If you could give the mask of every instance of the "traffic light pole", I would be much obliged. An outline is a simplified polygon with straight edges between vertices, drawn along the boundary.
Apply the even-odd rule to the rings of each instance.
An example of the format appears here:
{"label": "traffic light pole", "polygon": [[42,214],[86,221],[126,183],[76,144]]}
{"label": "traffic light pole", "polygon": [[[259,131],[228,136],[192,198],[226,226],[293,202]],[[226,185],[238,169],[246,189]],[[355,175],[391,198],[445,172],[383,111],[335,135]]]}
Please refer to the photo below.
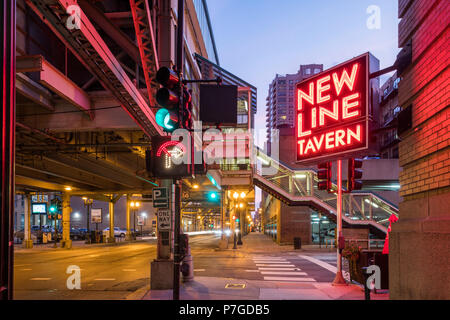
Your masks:
{"label": "traffic light pole", "polygon": [[2,153],[1,167],[0,226],[0,300],[13,300],[13,260],[14,256],[13,252],[14,248],[13,238],[15,185],[14,181],[15,155],[15,133],[16,117],[15,104],[16,50],[15,42],[16,38],[16,0],[2,0],[0,3],[0,17],[2,28],[0,32],[0,36],[2,43],[1,53],[2,69],[3,74],[0,82],[2,91],[1,136],[0,140]]}
{"label": "traffic light pole", "polygon": [[[175,190],[175,201],[174,224],[174,267],[173,300],[180,300],[180,234],[181,196],[181,185],[179,180],[174,180]],[[178,20],[177,25],[177,36],[176,59],[176,65],[180,80],[183,76],[184,44],[184,10],[185,0],[178,0],[178,7],[177,16]],[[178,107],[179,115],[179,120],[183,121],[180,117],[182,116],[183,96],[183,88],[180,82],[179,95],[179,109]]]}
{"label": "traffic light pole", "polygon": [[342,258],[341,254],[340,243],[339,243],[342,239],[342,180],[342,160],[337,160],[337,187],[338,191],[337,198],[337,237],[338,241],[337,252],[337,270],[335,278],[333,281],[332,285],[337,286],[342,285],[346,285],[345,281],[342,274]]}

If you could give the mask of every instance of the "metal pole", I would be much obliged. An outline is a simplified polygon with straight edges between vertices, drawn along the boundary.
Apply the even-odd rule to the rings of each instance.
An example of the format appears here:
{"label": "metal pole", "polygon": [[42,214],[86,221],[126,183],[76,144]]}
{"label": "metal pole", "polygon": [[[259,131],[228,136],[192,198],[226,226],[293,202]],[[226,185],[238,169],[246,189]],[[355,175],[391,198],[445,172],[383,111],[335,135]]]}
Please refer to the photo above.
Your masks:
{"label": "metal pole", "polygon": [[173,296],[173,300],[179,300],[180,298],[180,248],[179,244],[180,236],[180,210],[181,190],[181,186],[178,180],[174,181],[175,187],[175,205],[174,228],[174,273]]}
{"label": "metal pole", "polygon": [[[175,195],[174,240],[174,272],[173,295],[173,300],[180,300],[180,253],[179,249],[180,233],[180,214],[181,210],[180,206],[181,196],[181,186],[178,180],[174,181],[175,189]],[[178,0],[177,23],[177,35],[176,58],[176,68],[181,80],[183,75],[184,55],[184,10],[185,0]],[[181,110],[183,105],[183,89],[180,83],[179,94],[179,118],[183,122]]]}
{"label": "metal pole", "polygon": [[337,187],[338,191],[337,200],[337,237],[338,241],[337,252],[337,270],[335,278],[333,281],[332,285],[347,285],[342,275],[342,260],[341,253],[339,247],[339,238],[342,237],[342,160],[337,160]]}

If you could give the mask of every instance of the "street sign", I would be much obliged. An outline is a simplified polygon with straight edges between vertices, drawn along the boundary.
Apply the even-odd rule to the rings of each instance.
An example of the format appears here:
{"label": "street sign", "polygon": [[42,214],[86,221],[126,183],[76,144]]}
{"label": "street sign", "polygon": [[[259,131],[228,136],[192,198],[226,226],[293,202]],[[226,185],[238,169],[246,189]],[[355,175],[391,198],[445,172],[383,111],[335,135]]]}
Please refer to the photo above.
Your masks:
{"label": "street sign", "polygon": [[47,203],[32,203],[31,213],[34,214],[39,214],[37,215],[43,214],[47,214]]}
{"label": "street sign", "polygon": [[157,222],[158,230],[162,231],[163,230],[170,230],[172,221],[170,211],[168,210],[159,210],[157,216]]}
{"label": "street sign", "polygon": [[91,223],[102,223],[102,209],[93,209],[92,207],[91,212]]}
{"label": "street sign", "polygon": [[138,216],[137,218],[137,222],[138,226],[143,226],[144,224],[144,217],[142,216]]}
{"label": "street sign", "polygon": [[154,188],[153,191],[153,207],[156,208],[162,208],[166,209],[169,208],[169,195],[168,188],[164,187],[160,188]]}
{"label": "street sign", "polygon": [[32,195],[31,197],[31,201],[35,203],[39,203],[48,202],[48,195],[44,194],[38,194],[36,195]]}
{"label": "street sign", "polygon": [[373,110],[369,112],[369,52],[311,77],[297,84],[296,99],[297,119],[295,123],[296,128],[297,162],[338,159],[351,154],[360,154],[369,151],[369,126]]}

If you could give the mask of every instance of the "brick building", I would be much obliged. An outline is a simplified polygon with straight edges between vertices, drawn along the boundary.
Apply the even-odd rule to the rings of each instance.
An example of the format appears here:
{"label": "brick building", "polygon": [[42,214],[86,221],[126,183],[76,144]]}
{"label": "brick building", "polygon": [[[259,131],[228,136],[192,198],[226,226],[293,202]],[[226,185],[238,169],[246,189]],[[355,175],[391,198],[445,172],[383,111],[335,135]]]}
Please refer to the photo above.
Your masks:
{"label": "brick building", "polygon": [[[450,299],[450,209],[450,158],[449,145],[450,141],[449,78],[449,29],[450,3],[446,0],[399,0],[399,47],[405,47],[410,40],[412,47],[412,62],[401,75],[402,79],[399,84],[398,101],[404,116],[399,116],[400,131],[399,158],[400,165],[403,169],[399,177],[401,186],[400,193],[403,199],[399,206],[399,221],[394,224],[390,237],[389,277],[391,299]],[[405,128],[409,111],[413,123]]]}

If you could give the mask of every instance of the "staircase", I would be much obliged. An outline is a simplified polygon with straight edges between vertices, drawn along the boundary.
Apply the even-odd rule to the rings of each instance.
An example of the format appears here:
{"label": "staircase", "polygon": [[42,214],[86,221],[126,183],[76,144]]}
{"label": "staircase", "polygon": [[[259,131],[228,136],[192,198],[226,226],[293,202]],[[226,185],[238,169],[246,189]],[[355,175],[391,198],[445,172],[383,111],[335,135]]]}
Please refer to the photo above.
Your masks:
{"label": "staircase", "polygon": [[[254,166],[253,181],[254,184],[275,198],[290,206],[307,206],[325,215],[331,220],[336,222],[337,202],[337,188],[336,184],[332,184],[333,194],[317,189],[317,174],[315,170],[309,169],[293,169],[279,161],[272,158],[257,148],[256,153],[258,165]],[[394,205],[383,199],[375,193],[364,191],[358,192],[354,191],[351,193],[343,193],[342,218],[344,227],[368,227],[372,233],[382,236],[386,235],[389,222],[389,218],[392,213],[398,216],[398,208]]]}

